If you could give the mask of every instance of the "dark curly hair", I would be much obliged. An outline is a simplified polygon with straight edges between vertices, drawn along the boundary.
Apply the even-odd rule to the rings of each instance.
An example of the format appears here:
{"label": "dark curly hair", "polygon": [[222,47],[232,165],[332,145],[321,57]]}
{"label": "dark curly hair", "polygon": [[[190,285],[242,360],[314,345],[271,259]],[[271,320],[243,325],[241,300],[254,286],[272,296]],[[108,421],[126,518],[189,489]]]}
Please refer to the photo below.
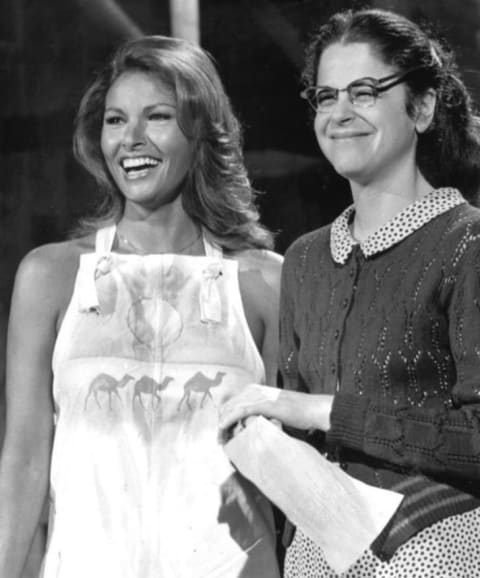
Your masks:
{"label": "dark curly hair", "polygon": [[416,99],[431,88],[435,90],[437,97],[434,118],[428,130],[418,136],[417,163],[423,175],[434,187],[445,186],[457,187],[468,200],[475,202],[480,184],[480,121],[473,111],[470,95],[461,79],[452,51],[445,42],[434,38],[425,30],[401,15],[388,11],[376,9],[361,9],[336,13],[313,34],[306,51],[306,61],[302,79],[307,86],[315,84],[319,61],[325,48],[334,43],[367,43],[373,47],[377,54],[384,62],[397,68],[399,72],[415,69],[405,80],[408,90],[407,113],[412,116],[414,112]]}
{"label": "dark curly hair", "polygon": [[255,205],[256,191],[252,188],[243,162],[241,129],[210,55],[199,47],[185,40],[160,36],[147,36],[126,43],[118,48],[112,59],[87,90],[79,106],[74,136],[74,153],[77,159],[95,178],[105,196],[94,215],[80,221],[79,232],[84,234],[110,222],[118,222],[124,211],[124,198],[109,173],[100,147],[100,143],[106,95],[110,87],[123,73],[134,70],[154,75],[171,89],[177,100],[177,119],[181,130],[193,145],[193,161],[188,173],[186,185],[182,195],[183,208],[191,218],[209,230],[219,244],[231,251],[252,248],[271,248],[273,244],[271,233],[259,223],[259,214]]}

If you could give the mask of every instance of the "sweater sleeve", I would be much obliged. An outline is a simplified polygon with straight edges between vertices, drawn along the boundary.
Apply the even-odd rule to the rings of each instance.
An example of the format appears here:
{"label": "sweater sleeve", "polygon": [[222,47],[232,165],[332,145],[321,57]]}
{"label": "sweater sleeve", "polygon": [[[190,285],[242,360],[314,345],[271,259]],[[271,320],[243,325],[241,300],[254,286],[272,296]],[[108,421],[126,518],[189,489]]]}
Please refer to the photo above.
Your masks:
{"label": "sweater sleeve", "polygon": [[298,370],[299,338],[295,331],[294,314],[295,309],[294,304],[294,298],[298,291],[296,286],[298,278],[295,274],[295,270],[297,265],[297,259],[292,255],[293,247],[286,253],[282,271],[282,275],[280,301],[280,336],[279,367],[281,374],[282,388],[292,390],[298,390],[299,373]]}
{"label": "sweater sleeve", "polygon": [[451,389],[451,405],[435,409],[418,406],[396,406],[387,398],[373,400],[348,393],[339,393],[335,396],[331,416],[331,429],[328,434],[329,441],[367,454],[394,464],[427,474],[480,479],[480,240],[474,237],[467,248],[459,248],[463,252],[448,278],[451,284],[446,310],[449,324],[449,340],[456,371],[456,381]]}

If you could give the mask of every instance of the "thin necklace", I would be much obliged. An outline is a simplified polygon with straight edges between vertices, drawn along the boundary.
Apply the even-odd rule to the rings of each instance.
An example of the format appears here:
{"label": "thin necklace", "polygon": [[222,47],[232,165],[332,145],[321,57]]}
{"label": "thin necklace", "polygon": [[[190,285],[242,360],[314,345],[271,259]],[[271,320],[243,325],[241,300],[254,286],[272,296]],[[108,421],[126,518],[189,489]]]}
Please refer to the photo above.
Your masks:
{"label": "thin necklace", "polygon": [[[128,246],[132,249],[137,253],[141,255],[145,255],[150,254],[132,242],[123,234],[117,229],[116,233],[119,239],[124,245]],[[202,235],[201,230],[198,235],[191,241],[186,245],[176,250],[170,250],[154,253],[157,254],[178,253],[182,253],[196,244]]]}

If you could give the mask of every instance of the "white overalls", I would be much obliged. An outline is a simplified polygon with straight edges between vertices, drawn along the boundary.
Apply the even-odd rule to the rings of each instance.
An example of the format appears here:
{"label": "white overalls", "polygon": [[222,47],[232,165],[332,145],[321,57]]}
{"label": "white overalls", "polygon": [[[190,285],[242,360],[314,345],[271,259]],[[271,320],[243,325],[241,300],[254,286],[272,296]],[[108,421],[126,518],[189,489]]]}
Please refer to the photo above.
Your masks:
{"label": "white overalls", "polygon": [[167,254],[139,256],[111,252],[116,227],[110,227],[97,232],[96,252],[82,255],[73,294],[56,343],[53,360],[56,427],[51,470],[51,493],[49,539],[42,578],[278,578],[271,510],[264,497],[232,468],[218,440],[218,407],[221,400],[251,382],[264,382],[264,366],[246,322],[239,289],[237,261],[223,258],[221,250],[204,239],[206,257]]}

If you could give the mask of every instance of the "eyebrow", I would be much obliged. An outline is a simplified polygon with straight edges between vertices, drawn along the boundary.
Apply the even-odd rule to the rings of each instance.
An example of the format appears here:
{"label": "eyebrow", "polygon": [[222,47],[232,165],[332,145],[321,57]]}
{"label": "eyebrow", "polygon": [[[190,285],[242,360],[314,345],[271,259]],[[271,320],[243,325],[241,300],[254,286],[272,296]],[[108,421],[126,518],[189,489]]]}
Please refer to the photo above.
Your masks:
{"label": "eyebrow", "polygon": [[[376,83],[379,79],[369,76],[365,76],[353,80],[345,86],[349,86],[355,84],[364,84],[362,83],[369,84]],[[319,84],[314,87],[317,88],[323,88],[337,90],[336,88],[331,86],[332,85],[324,84]]]}
{"label": "eyebrow", "polygon": [[[346,88],[351,85],[360,84],[369,84],[371,83],[377,86],[377,88],[382,85],[387,84],[397,78],[406,78],[411,72],[415,72],[423,67],[418,67],[402,71],[398,71],[394,73],[390,74],[386,76],[377,77],[371,76],[363,76],[353,80],[344,87]],[[318,84],[320,85],[315,85],[315,88],[323,88],[337,90],[343,90],[341,89],[337,89],[328,85],[322,85]]]}
{"label": "eyebrow", "polygon": [[[154,104],[146,106],[143,110],[147,112],[149,112],[160,106],[167,106],[171,108],[176,109],[177,108],[175,104],[168,103],[164,102],[159,102]],[[114,106],[107,106],[109,107],[105,107],[105,112],[116,112],[123,113],[124,111],[122,108]]]}

